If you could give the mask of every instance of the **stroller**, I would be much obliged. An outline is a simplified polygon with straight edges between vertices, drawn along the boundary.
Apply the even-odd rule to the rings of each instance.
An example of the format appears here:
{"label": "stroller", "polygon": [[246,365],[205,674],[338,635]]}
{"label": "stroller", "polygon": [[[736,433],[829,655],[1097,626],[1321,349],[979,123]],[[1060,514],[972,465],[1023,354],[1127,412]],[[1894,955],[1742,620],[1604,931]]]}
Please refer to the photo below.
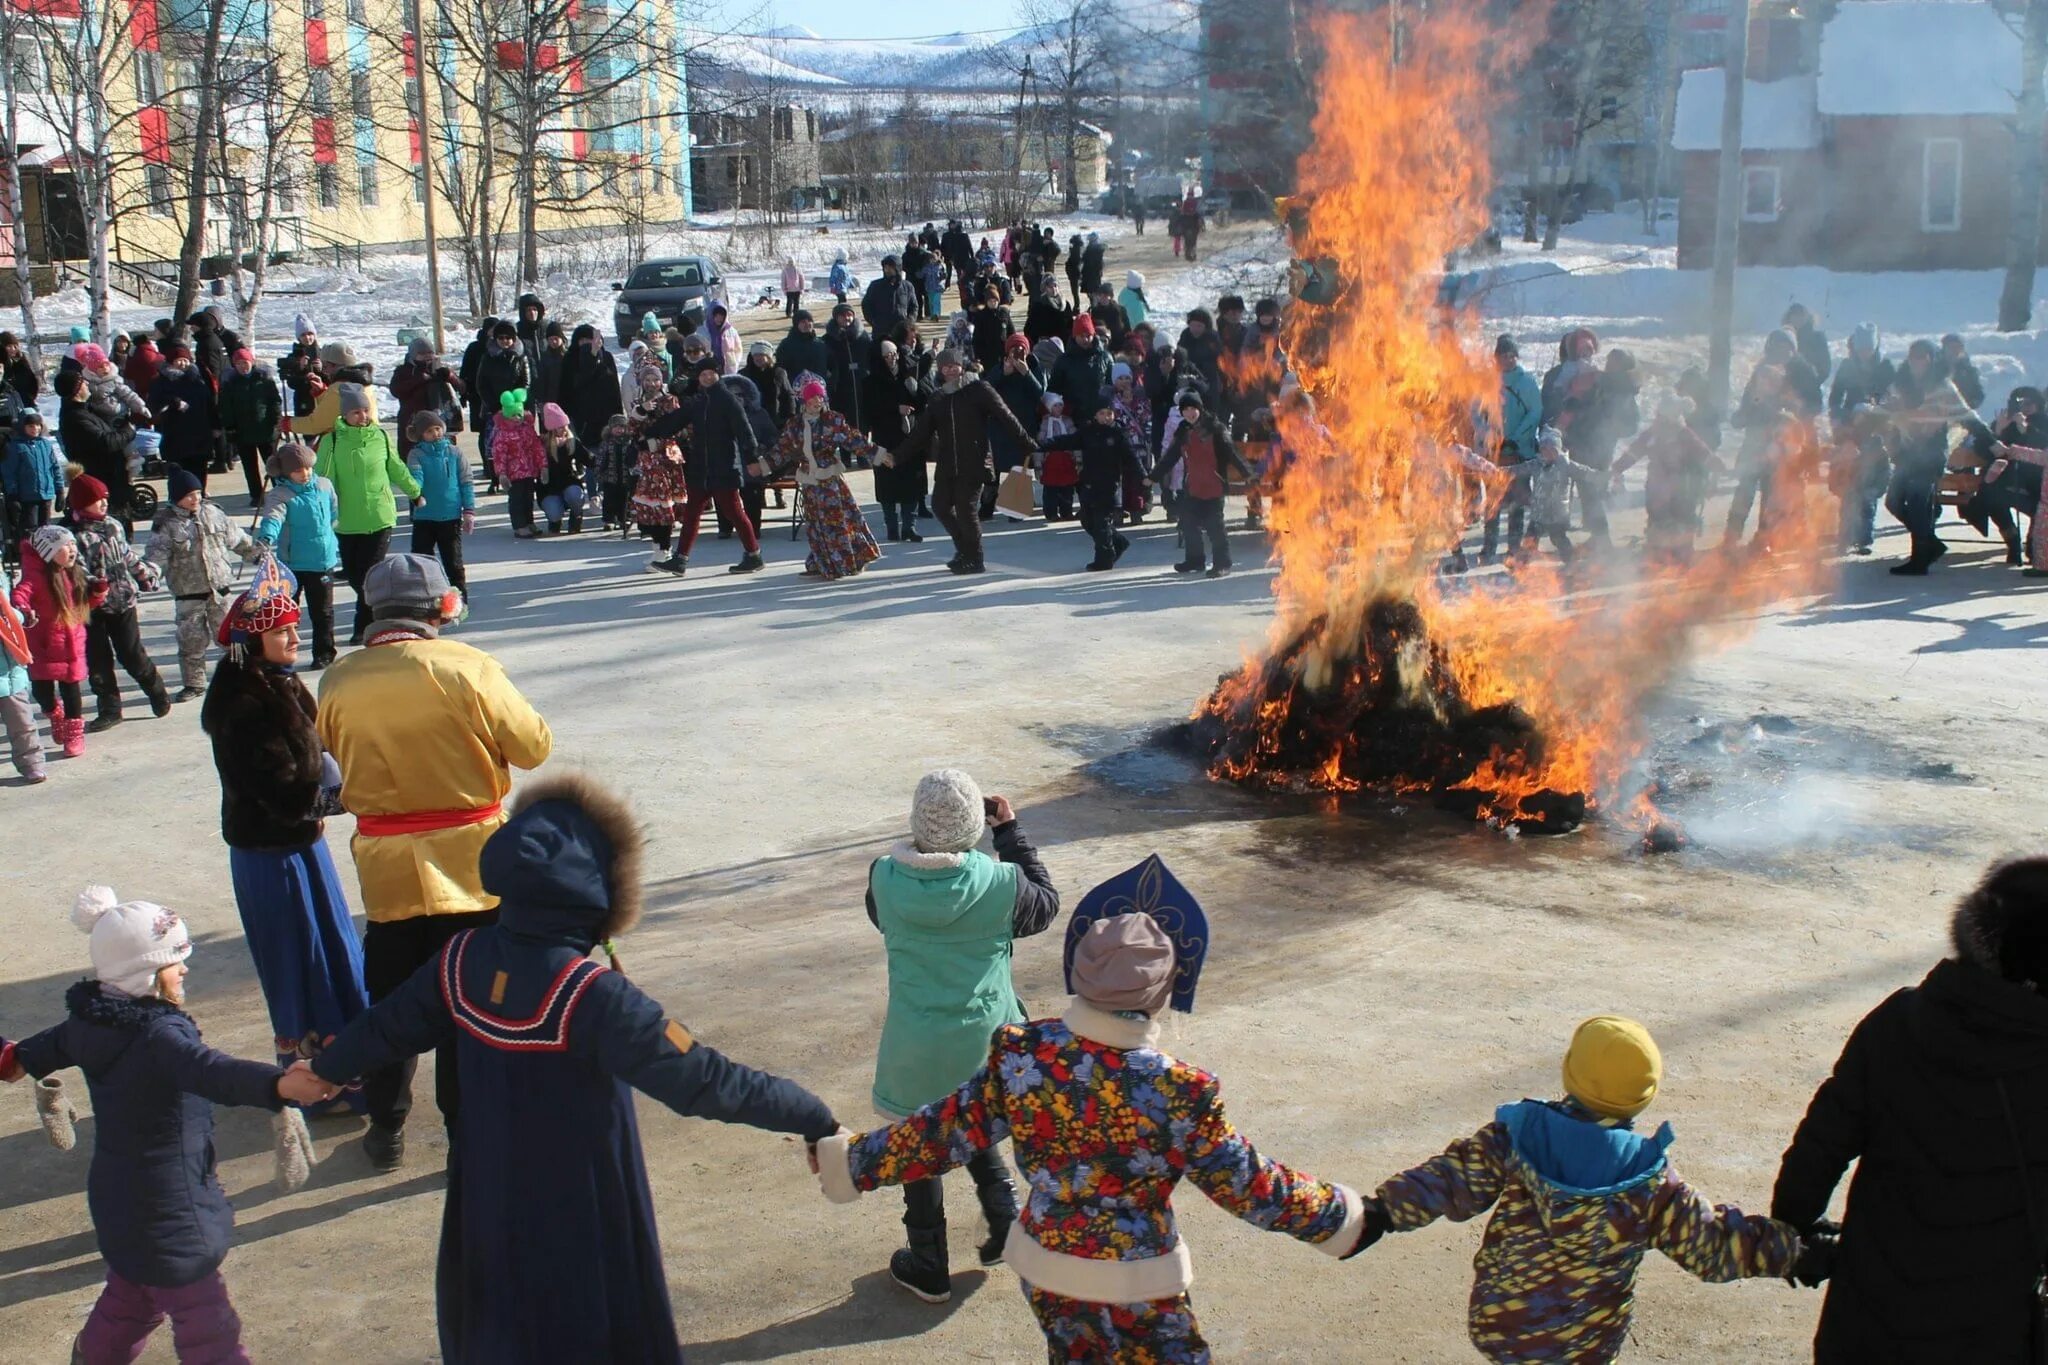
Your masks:
{"label": "stroller", "polygon": [[136,430],[128,446],[127,458],[131,483],[129,515],[139,522],[151,521],[159,504],[159,498],[154,488],[141,480],[148,478],[165,478],[168,474],[168,465],[161,455],[161,435],[153,429],[143,428]]}

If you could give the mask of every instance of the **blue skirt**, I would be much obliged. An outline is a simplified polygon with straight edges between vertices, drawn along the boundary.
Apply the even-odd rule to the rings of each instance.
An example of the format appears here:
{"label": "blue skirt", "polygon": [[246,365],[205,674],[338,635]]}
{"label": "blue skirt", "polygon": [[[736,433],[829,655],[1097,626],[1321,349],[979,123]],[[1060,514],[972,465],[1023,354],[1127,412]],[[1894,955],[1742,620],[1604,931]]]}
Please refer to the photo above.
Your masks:
{"label": "blue skirt", "polygon": [[[288,1067],[296,1060],[315,1058],[345,1025],[369,1009],[361,947],[336,871],[323,841],[284,853],[230,848],[230,871],[240,916],[273,1027],[278,1065]],[[359,1089],[346,1092],[353,1110],[363,1108]]]}

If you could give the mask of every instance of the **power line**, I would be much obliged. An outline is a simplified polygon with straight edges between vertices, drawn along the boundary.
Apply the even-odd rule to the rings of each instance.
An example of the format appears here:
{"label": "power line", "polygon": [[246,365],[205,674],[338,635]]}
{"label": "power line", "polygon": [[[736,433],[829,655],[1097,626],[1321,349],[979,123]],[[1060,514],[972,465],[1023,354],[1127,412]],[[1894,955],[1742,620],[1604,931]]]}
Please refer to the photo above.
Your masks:
{"label": "power line", "polygon": [[733,34],[729,36],[755,41],[779,42],[852,43],[891,42],[916,43],[954,37],[1015,36],[1024,33],[1029,26],[1011,26],[981,30],[950,30],[946,32],[921,35],[894,35],[886,37],[827,37],[816,35],[803,36],[773,33]]}

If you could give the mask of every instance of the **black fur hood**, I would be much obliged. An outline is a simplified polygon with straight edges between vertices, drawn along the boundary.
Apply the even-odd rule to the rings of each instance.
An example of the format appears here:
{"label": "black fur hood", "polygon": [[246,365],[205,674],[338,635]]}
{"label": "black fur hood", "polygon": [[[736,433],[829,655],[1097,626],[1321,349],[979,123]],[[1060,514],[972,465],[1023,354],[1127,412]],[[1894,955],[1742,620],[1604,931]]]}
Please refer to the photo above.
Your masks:
{"label": "black fur hood", "polygon": [[67,989],[65,1000],[71,1016],[83,1023],[124,1032],[139,1033],[168,1015],[177,1015],[183,1012],[177,1007],[157,997],[128,997],[105,990],[97,980],[87,978],[77,982]]}
{"label": "black fur hood", "polygon": [[2010,860],[1994,866],[1959,905],[1950,927],[1956,959],[2016,983],[2032,985],[2048,994],[2048,857]]}

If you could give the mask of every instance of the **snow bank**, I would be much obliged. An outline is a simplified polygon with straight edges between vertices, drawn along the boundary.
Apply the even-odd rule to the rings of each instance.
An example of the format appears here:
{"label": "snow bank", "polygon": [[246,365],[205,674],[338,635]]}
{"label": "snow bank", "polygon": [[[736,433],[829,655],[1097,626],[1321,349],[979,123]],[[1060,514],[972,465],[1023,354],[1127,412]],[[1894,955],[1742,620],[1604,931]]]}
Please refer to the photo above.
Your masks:
{"label": "snow bank", "polygon": [[[1741,145],[1749,150],[1810,150],[1822,145],[1814,77],[1800,77],[1774,82],[1744,81]],[[1724,74],[1719,68],[1687,71],[1681,79],[1674,111],[1672,147],[1680,151],[1716,151],[1720,148],[1725,85]]]}
{"label": "snow bank", "polygon": [[1990,4],[1976,0],[1864,0],[1839,6],[1823,30],[1820,43],[1818,89],[1819,110],[1828,116],[2011,115],[2020,83],[2020,43],[2015,27]]}

